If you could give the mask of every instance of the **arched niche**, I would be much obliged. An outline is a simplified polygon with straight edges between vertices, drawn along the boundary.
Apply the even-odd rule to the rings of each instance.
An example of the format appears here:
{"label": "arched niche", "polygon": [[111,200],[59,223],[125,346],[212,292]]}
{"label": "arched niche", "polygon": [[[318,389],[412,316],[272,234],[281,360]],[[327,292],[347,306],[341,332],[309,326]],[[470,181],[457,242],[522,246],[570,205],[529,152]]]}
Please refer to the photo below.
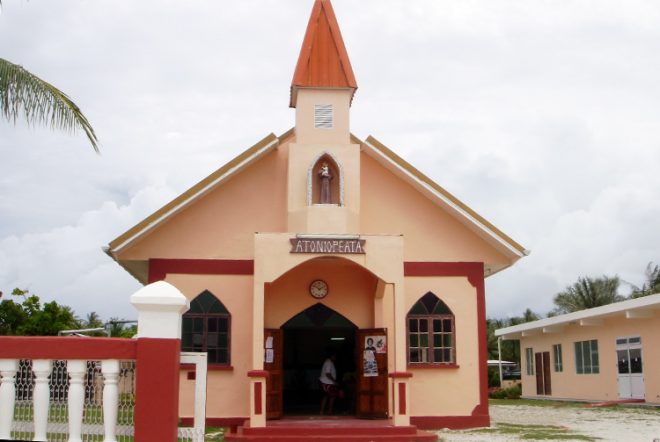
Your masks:
{"label": "arched niche", "polygon": [[[333,155],[327,152],[323,152],[313,161],[308,169],[307,190],[307,205],[327,204],[339,206],[344,206],[344,178],[343,169]],[[329,198],[324,202],[322,197],[325,193],[329,194]],[[328,181],[324,192],[323,185],[324,180]]]}

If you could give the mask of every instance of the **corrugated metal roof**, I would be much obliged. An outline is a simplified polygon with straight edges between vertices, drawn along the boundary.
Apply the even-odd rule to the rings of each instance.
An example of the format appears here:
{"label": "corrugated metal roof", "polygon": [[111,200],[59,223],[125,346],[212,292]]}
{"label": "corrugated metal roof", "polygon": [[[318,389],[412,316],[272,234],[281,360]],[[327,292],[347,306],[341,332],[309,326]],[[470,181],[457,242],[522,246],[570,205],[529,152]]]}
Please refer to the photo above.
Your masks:
{"label": "corrugated metal roof", "polygon": [[298,88],[343,88],[353,89],[353,93],[358,88],[347,52],[341,34],[330,0],[316,0],[310,18],[293,78],[291,88],[291,99],[290,106],[295,108]]}

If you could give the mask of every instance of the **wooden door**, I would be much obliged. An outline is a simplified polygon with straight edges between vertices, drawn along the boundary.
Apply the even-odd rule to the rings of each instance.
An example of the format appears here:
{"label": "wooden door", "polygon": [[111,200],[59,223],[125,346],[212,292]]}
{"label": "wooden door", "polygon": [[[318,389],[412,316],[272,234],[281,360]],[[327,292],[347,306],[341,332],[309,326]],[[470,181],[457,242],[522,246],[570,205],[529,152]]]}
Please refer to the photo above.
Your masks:
{"label": "wooden door", "polygon": [[551,395],[550,352],[539,352],[535,354],[536,383],[537,395]]}
{"label": "wooden door", "polygon": [[[358,330],[356,334],[356,345],[357,355],[356,364],[357,368],[356,405],[356,416],[362,418],[388,418],[388,402],[387,333],[387,329],[366,329]],[[373,341],[372,347],[367,348],[367,341],[370,337]]]}
{"label": "wooden door", "polygon": [[283,413],[283,333],[281,329],[264,329],[264,370],[268,371],[269,375],[266,384],[266,413],[267,419],[278,419],[282,417]]}
{"label": "wooden door", "polygon": [[544,391],[544,395],[551,395],[551,375],[550,356],[550,352],[543,352],[543,369]]}

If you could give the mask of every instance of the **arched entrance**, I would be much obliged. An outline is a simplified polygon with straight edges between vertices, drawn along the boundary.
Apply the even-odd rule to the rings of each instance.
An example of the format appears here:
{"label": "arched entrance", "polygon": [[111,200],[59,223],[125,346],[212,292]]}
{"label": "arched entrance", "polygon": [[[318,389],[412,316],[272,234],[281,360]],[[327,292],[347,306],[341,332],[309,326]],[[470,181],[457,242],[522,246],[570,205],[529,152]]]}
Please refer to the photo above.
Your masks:
{"label": "arched entrance", "polygon": [[342,315],[321,303],[316,303],[293,317],[282,326],[283,336],[283,410],[285,415],[310,415],[319,413],[319,408],[323,394],[319,385],[320,368],[329,352],[336,352],[337,356],[336,366],[337,378],[346,394],[345,398],[337,401],[334,408],[335,414],[354,414],[355,380],[355,337],[357,326]]}
{"label": "arched entrance", "polygon": [[[266,418],[275,419],[285,416],[320,415],[322,393],[319,378],[327,350],[334,349],[338,352],[336,364],[337,376],[346,394],[344,400],[335,400],[333,413],[369,418],[384,418],[388,416],[388,332],[383,323],[386,309],[385,301],[384,286],[376,275],[352,260],[329,256],[308,260],[290,269],[272,282],[264,286],[264,369],[267,373],[266,392]],[[377,349],[369,346],[378,342],[385,344]]]}

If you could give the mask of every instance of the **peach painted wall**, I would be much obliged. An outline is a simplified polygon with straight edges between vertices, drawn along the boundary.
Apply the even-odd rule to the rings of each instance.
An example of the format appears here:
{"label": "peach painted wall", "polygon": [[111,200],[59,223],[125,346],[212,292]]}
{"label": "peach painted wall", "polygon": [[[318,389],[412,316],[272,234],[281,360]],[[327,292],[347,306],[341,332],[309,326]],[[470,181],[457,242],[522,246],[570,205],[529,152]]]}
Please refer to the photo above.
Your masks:
{"label": "peach painted wall", "polygon": [[[342,90],[338,89],[313,89],[299,88],[296,107],[296,134],[299,143],[315,143],[346,144],[350,143],[350,104],[353,91],[349,89]],[[333,104],[334,120],[334,127],[330,129],[320,129],[314,127],[314,107],[318,104]]]}
{"label": "peach painted wall", "polygon": [[[550,351],[552,397],[593,400],[615,400],[619,399],[617,377],[616,338],[640,336],[642,341],[642,359],[647,402],[660,403],[660,322],[657,317],[628,319],[621,315],[604,320],[602,325],[590,326],[568,325],[562,332],[542,334],[521,338],[522,373],[523,395],[536,397],[536,377],[526,375],[525,358],[525,349],[531,347],[534,353]],[[574,342],[598,339],[599,367],[600,374],[576,374]],[[552,348],[554,344],[562,344],[563,372],[554,372],[554,358]]]}
{"label": "peach painted wall", "polygon": [[[205,290],[211,291],[225,306],[231,315],[231,370],[216,371],[209,369],[207,385],[207,417],[240,417],[249,415],[249,380],[246,373],[250,370],[249,350],[252,346],[252,328],[249,323],[252,313],[252,302],[251,293],[253,284],[252,276],[238,275],[187,275],[173,274],[167,276],[166,281],[175,285],[190,301]],[[194,381],[186,380],[187,370],[182,370],[180,384],[180,416],[185,417],[193,416]]]}
{"label": "peach painted wall", "polygon": [[123,260],[157,258],[208,258],[245,259],[253,256],[254,240],[254,231],[286,231],[287,221],[287,200],[286,193],[288,144],[283,144],[190,205],[148,234],[138,242],[119,255],[119,259]]}
{"label": "peach painted wall", "polygon": [[[370,328],[374,326],[374,298],[377,282],[377,278],[356,264],[346,260],[338,259],[319,259],[307,262],[295,268],[271,284],[266,288],[265,297],[265,328],[279,328],[287,321],[310,306],[320,302],[344,316],[360,328]],[[322,279],[328,283],[329,289],[328,295],[320,301],[312,297],[309,293],[309,284],[316,279]]]}
{"label": "peach painted wall", "polygon": [[460,368],[415,368],[409,365],[408,370],[413,373],[410,383],[410,414],[414,416],[463,416],[470,415],[475,406],[479,404],[479,372],[477,310],[477,301],[476,290],[465,277],[405,277],[406,313],[424,295],[431,290],[439,298],[453,311],[455,318],[456,361]]}
{"label": "peach painted wall", "polygon": [[405,261],[413,261],[481,262],[510,264],[510,260],[500,253],[478,236],[411,186],[382,166],[363,152],[361,156],[361,232],[372,234],[386,233],[391,234],[399,233],[405,236]]}
{"label": "peach painted wall", "polygon": [[[303,144],[293,143],[289,145],[288,182],[288,230],[300,233],[354,233],[358,231],[359,223],[358,213],[360,206],[360,183],[359,179],[360,165],[360,156],[359,145],[353,144],[338,145],[319,142],[315,144]],[[308,189],[310,185],[309,169],[320,157],[326,153],[332,156],[343,173],[332,180],[339,180],[343,178],[344,202],[343,206],[325,205],[307,205]],[[311,180],[317,180],[316,172],[312,172]]]}

